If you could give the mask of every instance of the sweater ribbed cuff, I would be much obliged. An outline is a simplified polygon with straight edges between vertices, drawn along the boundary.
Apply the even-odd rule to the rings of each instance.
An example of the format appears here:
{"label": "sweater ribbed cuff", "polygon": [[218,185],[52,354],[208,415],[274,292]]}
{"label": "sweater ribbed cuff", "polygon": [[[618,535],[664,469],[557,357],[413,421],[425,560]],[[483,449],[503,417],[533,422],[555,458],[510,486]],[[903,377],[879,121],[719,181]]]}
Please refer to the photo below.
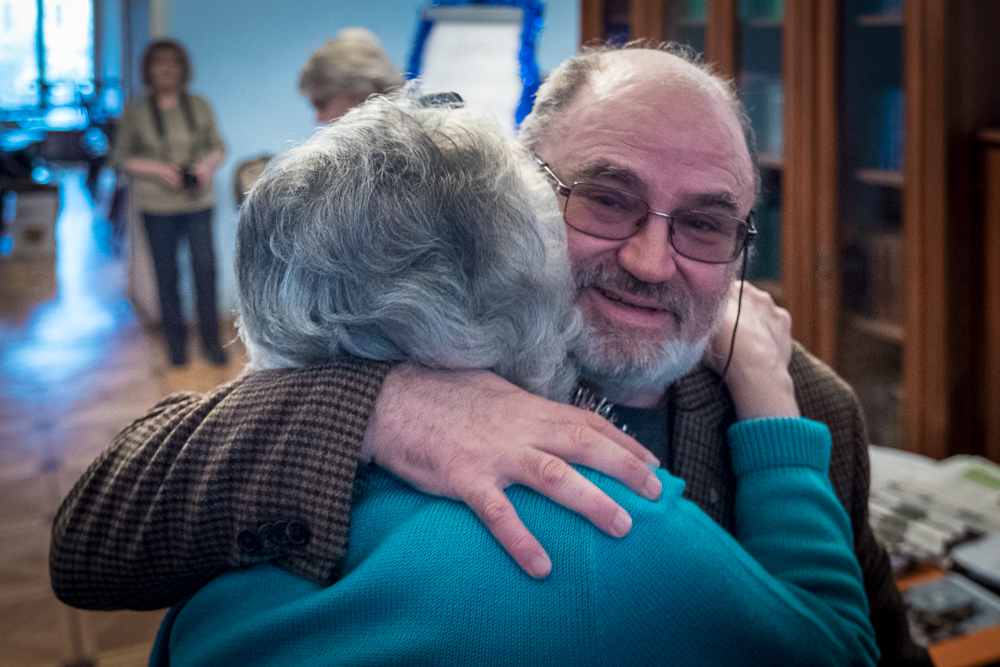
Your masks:
{"label": "sweater ribbed cuff", "polygon": [[768,468],[792,466],[810,466],[826,474],[829,464],[831,445],[831,437],[828,427],[822,423],[803,418],[765,418],[736,422],[728,430],[734,472],[738,476]]}

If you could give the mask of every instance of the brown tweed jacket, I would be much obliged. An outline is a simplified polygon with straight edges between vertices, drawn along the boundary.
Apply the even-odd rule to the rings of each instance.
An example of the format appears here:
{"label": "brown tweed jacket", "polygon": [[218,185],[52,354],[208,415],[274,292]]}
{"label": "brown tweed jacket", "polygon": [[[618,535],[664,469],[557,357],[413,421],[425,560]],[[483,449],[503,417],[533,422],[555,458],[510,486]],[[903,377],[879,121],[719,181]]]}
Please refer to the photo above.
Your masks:
{"label": "brown tweed jacket", "polygon": [[[389,365],[352,358],[324,366],[252,373],[205,394],[174,394],[122,432],[89,468],[65,500],[55,520],[50,557],[51,580],[57,596],[69,605],[94,609],[152,609],[170,605],[224,570],[267,560],[314,581],[333,583],[338,577],[337,562],[346,549],[354,475],[367,420]],[[803,415],[829,425],[834,444],[830,468],[832,485],[851,518],[883,665],[931,665],[926,653],[910,641],[901,601],[894,585],[885,551],[877,545],[867,522],[869,469],[864,422],[854,392],[832,371],[796,344],[790,367]],[[671,472],[687,481],[685,494],[725,528],[732,530],[735,485],[725,431],[736,419],[733,405],[717,374],[701,365],[670,388],[673,430]]]}

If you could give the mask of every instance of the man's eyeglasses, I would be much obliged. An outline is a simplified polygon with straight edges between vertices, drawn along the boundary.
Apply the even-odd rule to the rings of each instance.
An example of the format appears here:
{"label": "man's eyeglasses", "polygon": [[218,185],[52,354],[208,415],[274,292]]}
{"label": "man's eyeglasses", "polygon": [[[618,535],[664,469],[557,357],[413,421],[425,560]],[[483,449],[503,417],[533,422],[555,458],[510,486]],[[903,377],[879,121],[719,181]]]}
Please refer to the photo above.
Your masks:
{"label": "man's eyeglasses", "polygon": [[651,210],[645,201],[633,195],[615,189],[593,184],[576,182],[569,187],[557,177],[546,163],[538,162],[556,185],[557,192],[568,199],[563,213],[566,224],[576,230],[594,237],[611,240],[622,240],[632,237],[642,229],[650,214],[668,219],[668,234],[671,245],[678,254],[689,259],[705,263],[723,264],[734,261],[758,233],[753,223],[753,211],[745,220],[714,213],[698,211],[684,211],[668,214]]}

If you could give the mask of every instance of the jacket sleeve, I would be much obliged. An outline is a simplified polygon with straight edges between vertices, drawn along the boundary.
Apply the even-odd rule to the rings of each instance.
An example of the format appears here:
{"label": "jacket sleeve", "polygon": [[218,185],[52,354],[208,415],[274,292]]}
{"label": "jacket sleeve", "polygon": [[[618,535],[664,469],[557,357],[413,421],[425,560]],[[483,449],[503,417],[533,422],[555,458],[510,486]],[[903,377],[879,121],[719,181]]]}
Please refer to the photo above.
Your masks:
{"label": "jacket sleeve", "polygon": [[915,644],[910,635],[903,600],[896,587],[887,553],[877,542],[869,524],[868,499],[870,484],[870,470],[867,432],[860,404],[852,388],[831,369],[795,343],[789,369],[796,385],[796,396],[804,417],[825,423],[830,429],[833,442],[829,474],[834,490],[850,516],[854,537],[854,551],[863,572],[865,589],[869,602],[871,619],[881,656],[879,666],[933,667],[926,649]]}
{"label": "jacket sleeve", "polygon": [[308,579],[329,583],[337,578],[336,563],[346,548],[355,470],[367,423],[389,364],[347,357],[329,365],[255,372],[205,394],[174,394],[116,436],[110,447],[90,466],[65,499],[55,519],[50,554],[50,575],[56,595],[69,605],[91,609],[153,609],[171,605],[224,570],[267,560]]}

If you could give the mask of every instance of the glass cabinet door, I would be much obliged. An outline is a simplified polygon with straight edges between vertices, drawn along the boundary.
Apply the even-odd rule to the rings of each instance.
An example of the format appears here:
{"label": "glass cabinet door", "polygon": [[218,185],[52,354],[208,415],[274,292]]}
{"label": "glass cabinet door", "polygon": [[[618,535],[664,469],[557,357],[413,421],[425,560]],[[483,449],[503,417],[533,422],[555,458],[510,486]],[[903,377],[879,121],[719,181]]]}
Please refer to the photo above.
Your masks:
{"label": "glass cabinet door", "polygon": [[631,39],[631,29],[630,20],[631,4],[630,0],[603,0],[602,5],[601,20],[602,30],[601,39],[608,43],[623,44]]}
{"label": "glass cabinet door", "polygon": [[841,4],[840,130],[839,222],[841,316],[837,368],[856,390],[866,413],[871,441],[880,446],[902,447],[902,369],[905,305],[905,256],[902,207],[904,182],[903,171],[903,20],[901,0],[844,0]]}
{"label": "glass cabinet door", "polygon": [[663,0],[663,39],[690,46],[696,53],[704,55],[705,50],[706,14],[706,0]]}
{"label": "glass cabinet door", "polygon": [[738,92],[751,122],[756,140],[761,177],[761,191],[755,205],[755,218],[758,234],[749,270],[749,278],[781,301],[782,247],[781,231],[782,219],[782,166],[784,88],[782,81],[783,39],[783,0],[739,0],[736,30],[737,49],[736,77]]}
{"label": "glass cabinet door", "polygon": [[[760,195],[755,205],[755,220],[759,232],[747,276],[781,302],[782,256],[782,161],[784,92],[782,83],[783,31],[783,0],[725,0],[710,17],[706,0],[663,0],[663,38],[685,44],[714,63],[717,71],[733,73],[739,95],[748,113],[756,138],[762,185]],[[716,41],[716,53],[706,53],[706,32],[712,30],[726,41],[725,49]]]}

